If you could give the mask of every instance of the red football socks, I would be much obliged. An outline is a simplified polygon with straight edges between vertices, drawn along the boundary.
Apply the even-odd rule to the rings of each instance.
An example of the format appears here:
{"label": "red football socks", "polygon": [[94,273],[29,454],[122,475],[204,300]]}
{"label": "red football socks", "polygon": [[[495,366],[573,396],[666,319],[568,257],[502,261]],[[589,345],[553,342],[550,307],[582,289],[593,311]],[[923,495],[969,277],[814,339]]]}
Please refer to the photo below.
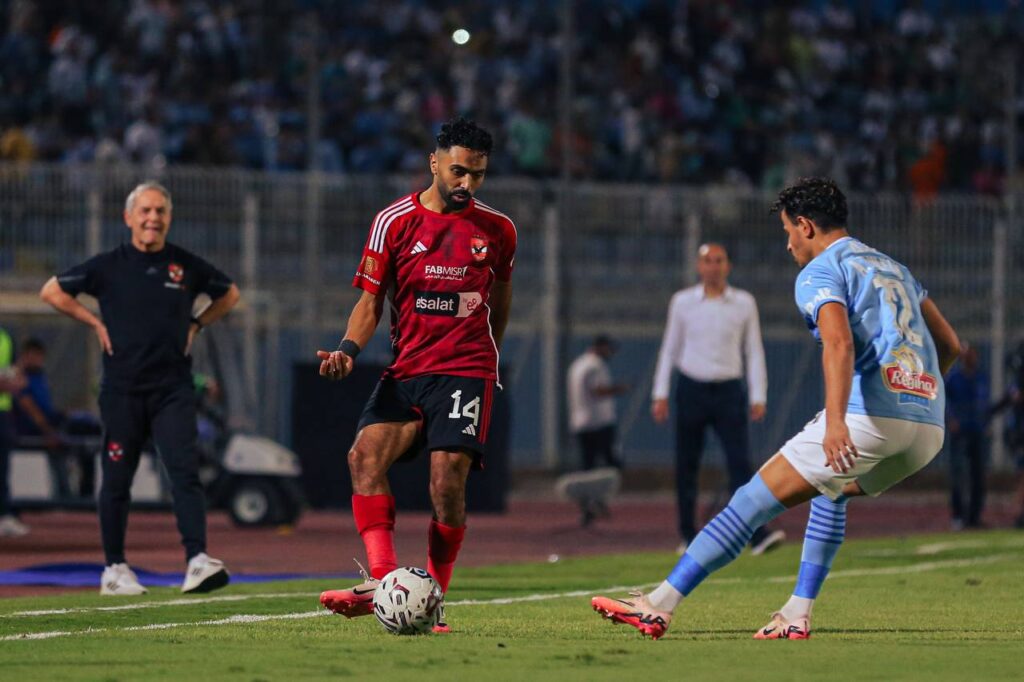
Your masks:
{"label": "red football socks", "polygon": [[453,573],[454,565],[464,537],[466,527],[453,527],[442,524],[435,519],[430,524],[428,539],[428,571],[440,584],[442,591],[446,593]]}
{"label": "red football socks", "polygon": [[393,539],[395,520],[395,501],[392,495],[352,495],[352,506],[356,527],[362,538],[370,568],[371,577],[377,579],[382,578],[397,567],[397,562]]}

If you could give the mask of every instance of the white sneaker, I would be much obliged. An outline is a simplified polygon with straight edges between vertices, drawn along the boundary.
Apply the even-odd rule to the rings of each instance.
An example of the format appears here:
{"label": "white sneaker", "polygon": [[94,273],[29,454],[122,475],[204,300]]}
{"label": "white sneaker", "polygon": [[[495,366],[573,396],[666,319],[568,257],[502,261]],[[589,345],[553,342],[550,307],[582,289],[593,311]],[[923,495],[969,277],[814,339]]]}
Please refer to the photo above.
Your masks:
{"label": "white sneaker", "polygon": [[105,568],[101,578],[101,587],[100,594],[107,596],[135,596],[145,594],[149,591],[140,584],[136,575],[125,563],[115,563]]}
{"label": "white sneaker", "polygon": [[31,528],[12,515],[7,515],[0,518],[0,537],[20,537],[29,533]]}
{"label": "white sneaker", "polygon": [[212,591],[227,585],[230,579],[230,575],[222,561],[210,557],[205,553],[200,553],[192,558],[189,562],[181,590],[184,593],[199,593]]}

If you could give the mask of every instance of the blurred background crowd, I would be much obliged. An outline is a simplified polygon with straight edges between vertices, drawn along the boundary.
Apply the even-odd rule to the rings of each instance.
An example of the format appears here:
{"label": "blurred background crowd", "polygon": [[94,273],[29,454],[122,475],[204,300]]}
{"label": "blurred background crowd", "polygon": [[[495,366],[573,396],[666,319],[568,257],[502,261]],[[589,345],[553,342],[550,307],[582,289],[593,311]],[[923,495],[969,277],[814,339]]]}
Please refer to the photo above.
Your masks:
{"label": "blurred background crowd", "polygon": [[[1006,70],[1024,33],[1015,3],[990,0],[929,2],[813,0],[579,0],[575,5],[571,128],[556,121],[564,26],[560,3],[543,0],[482,0],[455,8],[448,2],[380,0],[368,3],[303,0],[113,0],[91,3],[51,0],[0,1],[0,158],[21,160],[233,166],[282,171],[316,168],[329,172],[380,173],[421,169],[431,130],[455,112],[469,113],[498,131],[500,139],[492,165],[498,172],[539,177],[559,175],[562,144],[572,144],[572,176],[617,181],[720,183],[775,189],[796,176],[827,173],[852,191],[900,190],[925,198],[941,192],[1002,193],[1005,175]],[[451,40],[457,27],[470,31],[465,45]]]}

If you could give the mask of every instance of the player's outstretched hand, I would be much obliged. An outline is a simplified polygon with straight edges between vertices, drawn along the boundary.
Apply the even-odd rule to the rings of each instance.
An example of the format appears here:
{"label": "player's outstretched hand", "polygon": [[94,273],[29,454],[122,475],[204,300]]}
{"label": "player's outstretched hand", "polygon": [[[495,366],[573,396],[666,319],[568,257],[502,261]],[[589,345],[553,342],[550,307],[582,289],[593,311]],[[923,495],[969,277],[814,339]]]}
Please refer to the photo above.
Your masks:
{"label": "player's outstretched hand", "polygon": [[351,357],[340,351],[327,352],[322,350],[317,350],[317,356],[321,361],[319,372],[320,375],[332,380],[339,380],[344,378],[351,372],[354,362]]}
{"label": "player's outstretched hand", "polygon": [[826,457],[825,464],[833,469],[837,473],[845,473],[854,466],[855,458],[859,456],[850,436],[847,425],[841,420],[834,423],[827,423],[823,446]]}

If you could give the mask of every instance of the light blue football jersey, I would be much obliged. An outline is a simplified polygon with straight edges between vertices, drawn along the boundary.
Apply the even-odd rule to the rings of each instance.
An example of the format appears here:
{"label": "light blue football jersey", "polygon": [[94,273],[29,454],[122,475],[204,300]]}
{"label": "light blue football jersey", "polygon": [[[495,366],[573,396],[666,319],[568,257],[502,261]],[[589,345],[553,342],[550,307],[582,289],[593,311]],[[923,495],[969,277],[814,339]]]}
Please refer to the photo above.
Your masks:
{"label": "light blue football jersey", "polygon": [[815,338],[821,341],[817,324],[819,311],[824,304],[837,301],[846,307],[855,347],[854,378],[847,413],[894,418],[939,425],[944,425],[945,394],[936,348],[921,312],[920,303],[928,295],[905,266],[854,238],[847,237],[836,241],[801,270],[795,285],[796,302]]}

